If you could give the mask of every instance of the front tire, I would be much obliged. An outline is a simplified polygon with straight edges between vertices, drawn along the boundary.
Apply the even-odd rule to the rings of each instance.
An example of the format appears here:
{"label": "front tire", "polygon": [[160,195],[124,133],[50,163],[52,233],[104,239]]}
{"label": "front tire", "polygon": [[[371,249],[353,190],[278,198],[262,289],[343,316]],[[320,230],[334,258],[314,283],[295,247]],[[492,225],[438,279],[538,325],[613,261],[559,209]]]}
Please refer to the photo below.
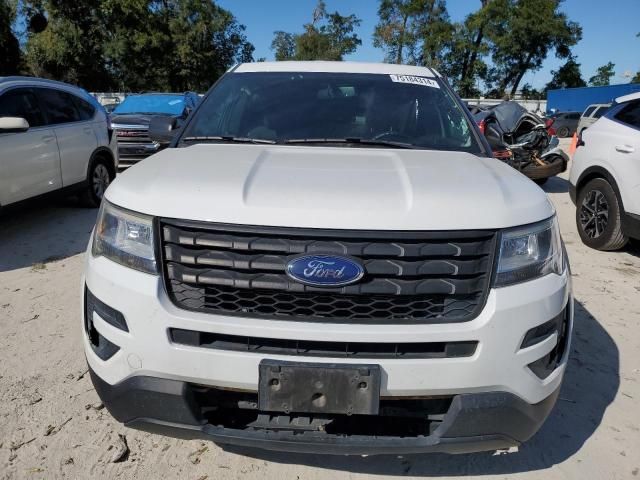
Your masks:
{"label": "front tire", "polygon": [[569,136],[569,128],[565,126],[560,128],[557,133],[558,137],[564,138]]}
{"label": "front tire", "polygon": [[107,162],[100,158],[97,158],[91,165],[88,175],[88,185],[81,195],[81,201],[83,205],[92,208],[97,208],[100,204],[107,188],[113,179],[112,173],[107,164]]}
{"label": "front tire", "polygon": [[590,181],[579,190],[576,203],[576,223],[579,234],[582,240],[587,246],[599,250],[608,251],[621,249],[629,240],[622,231],[620,202],[612,186],[604,178],[597,178]]}

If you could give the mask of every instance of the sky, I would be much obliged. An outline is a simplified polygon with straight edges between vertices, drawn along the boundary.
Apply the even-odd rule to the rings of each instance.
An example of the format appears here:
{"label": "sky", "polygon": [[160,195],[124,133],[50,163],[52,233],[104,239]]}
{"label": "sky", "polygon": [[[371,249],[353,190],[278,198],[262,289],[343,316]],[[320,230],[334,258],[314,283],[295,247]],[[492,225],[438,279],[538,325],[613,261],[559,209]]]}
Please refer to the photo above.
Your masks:
{"label": "sky", "polygon": [[[628,83],[629,79],[624,77],[625,71],[634,74],[640,70],[640,38],[636,37],[640,30],[640,0],[565,0],[560,9],[568,14],[570,20],[578,22],[583,28],[582,39],[572,50],[581,66],[582,75],[586,82],[595,73],[598,67],[612,61],[615,65],[616,75],[610,83]],[[274,57],[270,47],[274,31],[281,30],[294,33],[302,32],[302,25],[309,22],[317,0],[217,0],[218,4],[232,12],[240,23],[245,25],[247,38],[256,47],[254,58],[264,57],[272,61]],[[383,61],[384,52],[373,47],[372,34],[377,21],[378,0],[325,0],[329,12],[337,11],[344,16],[353,13],[363,21],[357,31],[363,43],[355,53],[344,59],[353,61],[374,62]],[[542,88],[551,78],[551,71],[556,69],[565,62],[556,58],[551,52],[540,70],[526,74],[521,85],[528,83],[535,88]],[[480,6],[480,0],[446,0],[448,11],[452,21],[461,21]]]}

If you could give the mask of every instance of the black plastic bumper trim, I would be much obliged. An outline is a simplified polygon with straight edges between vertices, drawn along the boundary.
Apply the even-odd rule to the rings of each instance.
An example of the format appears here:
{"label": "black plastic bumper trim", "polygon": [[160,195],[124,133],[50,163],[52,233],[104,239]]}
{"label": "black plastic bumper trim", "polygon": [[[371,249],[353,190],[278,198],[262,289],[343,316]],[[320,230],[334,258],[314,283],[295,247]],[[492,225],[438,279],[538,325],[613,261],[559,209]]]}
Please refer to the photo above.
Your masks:
{"label": "black plastic bumper trim", "polygon": [[128,326],[123,314],[103,302],[93,295],[89,289],[85,284],[85,298],[86,314],[88,318],[95,312],[106,322],[115,327],[126,332],[129,332]]}
{"label": "black plastic bumper trim", "polygon": [[399,454],[428,452],[465,453],[506,448],[520,444],[535,434],[550,413],[557,399],[559,388],[541,402],[531,405],[511,393],[495,392],[456,395],[440,426],[430,436],[402,437],[389,437],[357,435],[335,435],[314,431],[297,432],[253,429],[238,429],[212,425],[202,418],[189,384],[179,381],[148,377],[132,377],[116,385],[110,385],[90,370],[91,379],[101,399],[114,418],[129,427],[155,433],[188,439],[206,439],[223,444],[291,452],[359,455],[370,454]]}
{"label": "black plastic bumper trim", "polygon": [[314,341],[287,339],[278,339],[228,335],[173,328],[169,328],[168,333],[171,343],[201,348],[228,351],[238,351],[252,353],[309,357],[386,359],[459,358],[473,356],[479,343],[475,341],[407,343],[375,343]]}
{"label": "black plastic bumper trim", "polygon": [[121,318],[126,331],[128,331],[124,317],[118,312],[105,305],[94,297],[85,285],[84,312],[84,329],[91,347],[95,354],[103,361],[107,361],[112,357],[120,350],[119,346],[111,342],[98,332],[93,323],[93,311],[97,312],[106,321],[117,328],[123,328],[115,321],[118,317],[113,314],[119,314]]}
{"label": "black plastic bumper trim", "polygon": [[566,307],[563,311],[550,320],[531,329],[527,332],[521,345],[520,350],[542,342],[555,333],[560,333],[563,320],[566,314]]}

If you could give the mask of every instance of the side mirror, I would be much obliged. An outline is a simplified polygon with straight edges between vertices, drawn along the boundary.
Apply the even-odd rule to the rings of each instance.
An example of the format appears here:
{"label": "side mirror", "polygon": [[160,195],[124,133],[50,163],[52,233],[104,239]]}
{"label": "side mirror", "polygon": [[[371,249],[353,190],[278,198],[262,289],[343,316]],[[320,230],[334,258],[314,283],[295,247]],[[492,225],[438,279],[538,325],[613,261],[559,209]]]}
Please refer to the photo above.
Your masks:
{"label": "side mirror", "polygon": [[29,124],[26,119],[18,117],[0,117],[0,133],[15,133],[26,132],[29,128]]}
{"label": "side mirror", "polygon": [[176,118],[167,116],[158,116],[152,118],[149,127],[149,136],[153,141],[163,145],[167,145],[172,141],[177,124]]}

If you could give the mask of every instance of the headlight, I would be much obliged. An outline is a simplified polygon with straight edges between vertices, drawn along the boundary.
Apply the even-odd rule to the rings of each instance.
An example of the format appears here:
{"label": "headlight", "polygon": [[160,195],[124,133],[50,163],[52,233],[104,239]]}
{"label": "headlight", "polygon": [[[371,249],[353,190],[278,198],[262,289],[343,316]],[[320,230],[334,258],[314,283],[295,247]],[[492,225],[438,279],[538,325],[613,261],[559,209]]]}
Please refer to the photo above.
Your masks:
{"label": "headlight", "polygon": [[119,208],[103,200],[96,224],[92,252],[94,257],[103,256],[123,265],[134,269],[153,274],[157,274],[157,269],[154,250],[153,222],[151,217]]}
{"label": "headlight", "polygon": [[534,224],[503,231],[501,235],[501,241],[497,274],[494,286],[499,287],[531,280],[552,273],[561,274],[564,270],[564,264],[562,244],[557,220],[555,216],[547,220]]}

